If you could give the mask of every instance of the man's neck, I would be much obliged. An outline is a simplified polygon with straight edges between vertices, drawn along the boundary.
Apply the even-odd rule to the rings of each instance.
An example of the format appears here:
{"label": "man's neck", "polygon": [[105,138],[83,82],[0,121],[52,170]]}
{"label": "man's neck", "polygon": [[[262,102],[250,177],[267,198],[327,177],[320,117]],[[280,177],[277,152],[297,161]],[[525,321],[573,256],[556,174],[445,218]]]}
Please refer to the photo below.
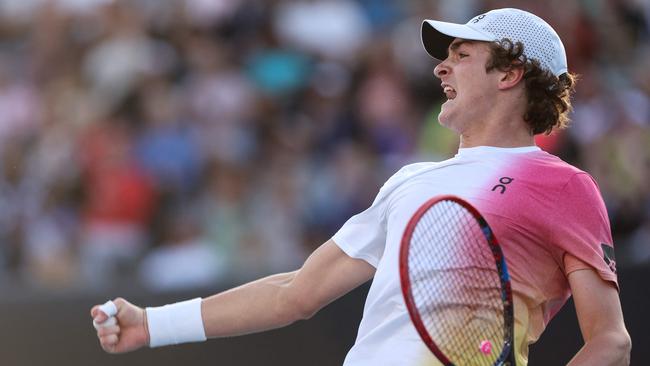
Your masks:
{"label": "man's neck", "polygon": [[460,148],[466,148],[480,146],[511,147],[516,147],[531,146],[535,145],[534,136],[530,131],[526,122],[522,119],[492,119],[486,118],[482,124],[475,124],[469,129],[460,133]]}
{"label": "man's neck", "polygon": [[480,146],[509,147],[518,147],[531,146],[535,145],[535,142],[533,136],[528,136],[525,138],[504,138],[504,136],[500,136],[496,138],[476,137],[460,135],[460,148],[468,148]]}

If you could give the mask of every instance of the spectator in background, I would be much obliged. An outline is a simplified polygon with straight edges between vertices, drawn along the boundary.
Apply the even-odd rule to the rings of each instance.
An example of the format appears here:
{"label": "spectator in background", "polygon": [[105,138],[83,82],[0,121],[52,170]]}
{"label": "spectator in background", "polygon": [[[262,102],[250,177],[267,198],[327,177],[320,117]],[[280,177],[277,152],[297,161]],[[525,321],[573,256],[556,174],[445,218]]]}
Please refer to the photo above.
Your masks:
{"label": "spectator in background", "polygon": [[136,261],[148,244],[149,234],[147,230],[155,207],[155,192],[151,179],[133,157],[133,135],[120,119],[108,119],[93,127],[84,135],[80,153],[84,157],[83,166],[83,185],[85,200],[82,214],[80,251],[81,271],[82,277],[96,288],[106,286],[117,277],[117,273],[133,274]]}
{"label": "spectator in background", "polygon": [[138,97],[141,119],[137,139],[135,143],[135,155],[140,165],[153,180],[158,191],[163,192],[179,200],[189,196],[199,188],[203,159],[199,144],[200,133],[189,118],[183,115],[183,99],[179,94],[178,88],[174,88],[166,79],[155,78],[139,84]]}
{"label": "spectator in background", "polygon": [[201,230],[205,239],[209,242],[214,253],[219,257],[227,258],[226,263],[227,269],[232,273],[245,274],[249,271],[255,271],[255,267],[260,261],[262,253],[253,251],[247,255],[245,248],[253,241],[247,216],[250,193],[250,179],[247,171],[239,166],[215,161],[211,164],[207,174],[207,182],[204,190],[198,198],[195,207],[201,219]]}
{"label": "spectator in background", "polygon": [[223,279],[226,268],[226,261],[227,257],[218,255],[216,251],[212,250],[210,243],[203,238],[197,214],[186,212],[186,209],[177,209],[167,215],[163,228],[163,237],[160,245],[152,249],[144,256],[139,271],[139,279],[147,290],[154,292],[174,291],[210,287],[216,282]]}
{"label": "spectator in background", "polygon": [[214,40],[204,34],[191,35],[183,47],[186,58],[187,68],[182,84],[182,110],[188,114],[200,132],[197,137],[199,146],[206,157],[229,162],[244,162],[252,158],[256,146],[255,127],[252,122],[255,111],[256,91],[252,81],[245,75],[235,61],[234,50],[228,45]]}

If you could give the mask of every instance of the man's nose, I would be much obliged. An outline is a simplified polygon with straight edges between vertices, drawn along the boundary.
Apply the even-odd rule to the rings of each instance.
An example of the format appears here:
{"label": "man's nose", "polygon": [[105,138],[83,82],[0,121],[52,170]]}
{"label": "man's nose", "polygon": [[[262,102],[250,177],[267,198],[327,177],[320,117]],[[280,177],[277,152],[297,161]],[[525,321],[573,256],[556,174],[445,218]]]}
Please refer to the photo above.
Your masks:
{"label": "man's nose", "polygon": [[434,75],[439,78],[443,78],[442,77],[447,75],[450,73],[450,69],[448,65],[446,60],[445,60],[440,63],[434,68]]}

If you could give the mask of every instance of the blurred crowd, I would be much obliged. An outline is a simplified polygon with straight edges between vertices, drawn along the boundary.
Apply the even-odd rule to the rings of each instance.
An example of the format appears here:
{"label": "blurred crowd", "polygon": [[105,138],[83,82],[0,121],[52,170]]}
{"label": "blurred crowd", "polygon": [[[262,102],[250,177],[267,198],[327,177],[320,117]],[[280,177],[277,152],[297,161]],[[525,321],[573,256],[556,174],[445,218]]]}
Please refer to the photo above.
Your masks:
{"label": "blurred crowd", "polygon": [[458,138],[436,124],[443,95],[433,74],[434,62],[422,49],[418,34],[424,17],[462,22],[487,9],[510,6],[527,9],[545,18],[563,37],[571,70],[581,75],[570,130],[540,137],[537,144],[594,175],[599,183],[611,217],[619,268],[650,264],[650,71],[650,3],[640,0],[528,1],[451,0],[443,1],[313,0],[0,0],[0,279],[45,288],[101,288],[128,280],[154,291],[177,290],[296,268],[316,246],[328,239],[348,217],[368,207],[384,180],[405,163],[444,159],[455,154]]}

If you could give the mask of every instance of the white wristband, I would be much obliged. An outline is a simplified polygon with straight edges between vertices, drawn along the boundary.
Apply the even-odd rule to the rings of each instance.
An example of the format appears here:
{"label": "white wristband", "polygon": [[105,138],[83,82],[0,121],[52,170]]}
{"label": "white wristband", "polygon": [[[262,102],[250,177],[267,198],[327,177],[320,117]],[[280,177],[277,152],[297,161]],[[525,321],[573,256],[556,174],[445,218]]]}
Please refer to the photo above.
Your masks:
{"label": "white wristband", "polygon": [[180,302],[159,307],[150,307],[146,308],[147,321],[150,340],[150,348],[183,343],[206,341],[201,312],[201,298],[196,298],[191,300]]}

